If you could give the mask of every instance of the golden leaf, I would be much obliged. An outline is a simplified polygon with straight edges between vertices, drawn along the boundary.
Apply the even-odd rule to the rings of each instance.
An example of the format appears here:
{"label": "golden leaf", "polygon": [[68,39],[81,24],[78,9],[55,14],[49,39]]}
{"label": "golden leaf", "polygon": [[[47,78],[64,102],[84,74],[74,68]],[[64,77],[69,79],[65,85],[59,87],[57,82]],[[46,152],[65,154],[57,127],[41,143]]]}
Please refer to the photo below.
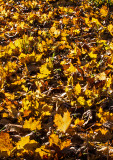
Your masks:
{"label": "golden leaf", "polygon": [[41,54],[35,55],[36,62],[40,61],[42,57],[43,53]]}
{"label": "golden leaf", "polygon": [[91,94],[92,92],[90,90],[86,89],[85,91],[85,95],[89,98],[91,98]]}
{"label": "golden leaf", "polygon": [[22,40],[21,39],[17,39],[16,41],[15,39],[14,45],[17,47],[21,48],[22,44]]}
{"label": "golden leaf", "polygon": [[53,34],[56,30],[56,29],[54,26],[50,28],[50,30]]}
{"label": "golden leaf", "polygon": [[72,73],[77,72],[76,66],[75,68],[71,62],[69,69],[68,67],[67,71],[68,73]]}
{"label": "golden leaf", "polygon": [[68,79],[67,86],[71,85],[72,87],[73,85],[73,76],[70,76]]}
{"label": "golden leaf", "polygon": [[113,50],[113,42],[111,42],[110,45],[111,50]]}
{"label": "golden leaf", "polygon": [[79,83],[80,82],[78,82],[75,87],[74,90],[76,95],[79,95],[81,92],[81,87]]}
{"label": "golden leaf", "polygon": [[51,154],[50,150],[46,149],[45,146],[41,146],[41,147],[36,149],[35,152],[35,153],[39,153],[40,157],[43,159],[44,156],[47,156],[49,158]]}
{"label": "golden leaf", "polygon": [[81,119],[77,118],[74,123],[75,123],[75,128],[77,125],[82,126],[84,124],[84,120],[79,120]]}
{"label": "golden leaf", "polygon": [[99,128],[101,129],[96,129],[95,132],[99,132],[103,135],[104,135],[109,131],[106,129]]}
{"label": "golden leaf", "polygon": [[101,23],[97,20],[99,19],[94,18],[93,17],[91,22],[97,24],[95,25],[100,25],[101,27]]}
{"label": "golden leaf", "polygon": [[90,58],[97,58],[97,54],[94,54],[92,50],[89,54]]}
{"label": "golden leaf", "polygon": [[32,118],[28,119],[30,120],[25,120],[23,127],[23,128],[27,128],[31,130],[36,130],[36,129],[40,130],[41,128],[41,123],[38,119],[37,121]]}
{"label": "golden leaf", "polygon": [[71,141],[72,140],[68,139],[67,140],[63,142],[60,144],[60,148],[61,150],[71,145]]}
{"label": "golden leaf", "polygon": [[113,37],[113,25],[111,24],[109,24],[107,28],[108,28],[108,30]]}
{"label": "golden leaf", "polygon": [[31,112],[31,110],[25,110],[24,113],[23,117],[25,117],[29,116],[29,115]]}
{"label": "golden leaf", "polygon": [[108,15],[108,11],[107,6],[102,6],[101,10],[100,8],[100,13],[102,17],[106,17]]}
{"label": "golden leaf", "polygon": [[18,149],[31,149],[37,145],[37,142],[34,140],[30,140],[30,136],[24,136],[26,137],[21,137],[21,140],[17,142],[16,147]]}
{"label": "golden leaf", "polygon": [[77,100],[80,104],[81,105],[85,105],[85,101],[84,97],[80,96],[77,98]]}
{"label": "golden leaf", "polygon": [[48,77],[48,75],[52,73],[50,72],[52,71],[48,70],[46,62],[45,64],[41,66],[40,71],[39,75],[38,73],[37,76],[39,78],[44,78]]}
{"label": "golden leaf", "polygon": [[112,83],[112,77],[110,75],[110,78],[107,78],[106,83],[106,87],[110,88],[110,87]]}
{"label": "golden leaf", "polygon": [[93,100],[89,99],[86,101],[88,106],[90,107],[92,105],[92,101]]}
{"label": "golden leaf", "polygon": [[49,140],[50,145],[51,147],[53,143],[54,144],[58,146],[60,145],[61,139],[60,141],[59,136],[53,133],[53,134],[50,135]]}
{"label": "golden leaf", "polygon": [[9,114],[7,113],[2,113],[2,117],[4,118],[9,116]]}
{"label": "golden leaf", "polygon": [[69,126],[71,122],[71,119],[70,114],[67,110],[67,112],[64,112],[63,118],[60,114],[56,114],[54,118],[54,122],[57,127],[57,130],[61,130],[60,131],[65,133]]}

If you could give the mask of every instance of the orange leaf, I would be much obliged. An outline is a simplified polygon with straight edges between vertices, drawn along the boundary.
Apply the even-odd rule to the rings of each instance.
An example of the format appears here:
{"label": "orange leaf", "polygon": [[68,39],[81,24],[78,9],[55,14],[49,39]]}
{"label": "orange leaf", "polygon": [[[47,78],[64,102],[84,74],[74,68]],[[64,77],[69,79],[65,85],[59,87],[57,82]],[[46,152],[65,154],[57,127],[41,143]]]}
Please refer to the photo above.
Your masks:
{"label": "orange leaf", "polygon": [[10,156],[10,153],[13,148],[13,146],[11,142],[10,135],[7,133],[1,132],[0,135],[0,157],[9,156]]}
{"label": "orange leaf", "polygon": [[101,10],[100,8],[100,13],[102,17],[106,17],[108,13],[107,6],[102,6]]}
{"label": "orange leaf", "polygon": [[67,140],[61,143],[60,148],[61,150],[69,146],[70,146],[71,142],[70,138],[69,140],[68,138]]}

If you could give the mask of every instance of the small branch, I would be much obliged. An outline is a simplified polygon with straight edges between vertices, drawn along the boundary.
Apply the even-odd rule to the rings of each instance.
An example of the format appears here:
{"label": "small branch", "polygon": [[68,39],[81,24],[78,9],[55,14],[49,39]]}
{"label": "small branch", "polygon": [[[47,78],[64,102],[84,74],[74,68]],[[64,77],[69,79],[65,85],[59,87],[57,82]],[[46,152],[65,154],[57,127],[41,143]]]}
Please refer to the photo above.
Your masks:
{"label": "small branch", "polygon": [[89,152],[88,149],[89,151],[88,140],[88,135],[86,130],[86,139],[87,151],[87,160],[89,160]]}
{"label": "small branch", "polygon": [[108,139],[107,150],[107,160],[109,160],[109,141]]}

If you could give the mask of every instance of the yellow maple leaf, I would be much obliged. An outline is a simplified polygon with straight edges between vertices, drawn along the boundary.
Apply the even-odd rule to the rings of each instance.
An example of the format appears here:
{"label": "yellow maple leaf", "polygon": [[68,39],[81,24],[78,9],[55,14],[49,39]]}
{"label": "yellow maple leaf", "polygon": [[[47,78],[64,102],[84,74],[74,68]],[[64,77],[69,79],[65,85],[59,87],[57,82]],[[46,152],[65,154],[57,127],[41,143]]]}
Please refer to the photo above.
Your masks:
{"label": "yellow maple leaf", "polygon": [[99,128],[101,129],[96,129],[95,132],[98,132],[99,134],[99,132],[103,135],[107,135],[105,134],[109,131],[106,129],[105,129]]}
{"label": "yellow maple leaf", "polygon": [[112,78],[111,75],[108,79],[107,77],[106,83],[106,87],[110,88],[110,87],[112,83]]}
{"label": "yellow maple leaf", "polygon": [[14,13],[12,18],[17,20],[18,18],[19,20],[19,13],[16,12]]}
{"label": "yellow maple leaf", "polygon": [[75,128],[77,125],[82,126],[84,124],[84,120],[79,120],[81,119],[77,118],[74,123],[75,123]]}
{"label": "yellow maple leaf", "polygon": [[81,105],[85,105],[85,101],[84,97],[80,96],[77,98],[77,100],[80,104]]}
{"label": "yellow maple leaf", "polygon": [[7,66],[6,64],[5,71],[8,72],[14,72],[17,68],[17,64],[14,62],[8,61]]}
{"label": "yellow maple leaf", "polygon": [[106,17],[108,15],[108,11],[107,6],[102,6],[101,10],[100,8],[100,13],[102,17]]}
{"label": "yellow maple leaf", "polygon": [[17,39],[16,41],[15,39],[14,45],[17,47],[21,48],[22,44],[22,40],[21,39]]}
{"label": "yellow maple leaf", "polygon": [[94,54],[92,50],[89,54],[90,58],[97,58],[97,54]]}
{"label": "yellow maple leaf", "polygon": [[65,133],[69,126],[71,122],[71,119],[70,114],[67,110],[67,112],[64,112],[63,118],[60,114],[56,114],[54,118],[54,122],[57,127],[57,130],[61,130],[60,131]]}
{"label": "yellow maple leaf", "polygon": [[90,90],[86,89],[85,91],[85,95],[89,98],[91,98],[91,94],[92,92]]}
{"label": "yellow maple leaf", "polygon": [[40,130],[41,128],[41,123],[38,119],[37,121],[32,118],[28,119],[30,120],[25,120],[23,127],[23,128],[27,128],[31,130],[36,130],[36,129]]}
{"label": "yellow maple leaf", "polygon": [[78,82],[75,87],[74,90],[76,95],[79,95],[81,92],[81,87],[79,83],[80,82]]}
{"label": "yellow maple leaf", "polygon": [[91,21],[90,21],[89,17],[88,17],[84,19],[86,24],[88,27],[92,27]]}
{"label": "yellow maple leaf", "polygon": [[[18,150],[23,149],[31,149],[38,144],[37,143],[35,140],[30,140],[30,136],[24,136],[26,137],[21,137],[20,142],[19,140],[16,144],[16,147]],[[27,147],[27,145],[28,145],[28,146]]]}
{"label": "yellow maple leaf", "polygon": [[113,25],[111,24],[109,24],[107,28],[108,28],[108,30],[113,37]]}
{"label": "yellow maple leaf", "polygon": [[39,75],[38,73],[37,76],[39,78],[44,78],[48,77],[48,75],[52,72],[47,68],[47,64],[45,62],[45,64],[41,66],[40,71]]}
{"label": "yellow maple leaf", "polygon": [[56,27],[54,26],[53,25],[50,29],[50,30],[53,34],[56,30]]}
{"label": "yellow maple leaf", "polygon": [[21,137],[21,140],[19,142],[18,141],[16,145],[17,149],[23,149],[25,145],[25,144],[29,143],[30,139],[30,136],[25,136],[27,137]]}
{"label": "yellow maple leaf", "polygon": [[13,149],[13,145],[12,145],[9,133],[1,132],[0,135],[0,157],[3,157],[10,156],[11,150]]}
{"label": "yellow maple leaf", "polygon": [[88,106],[90,107],[92,105],[92,101],[93,100],[89,99],[86,101]]}
{"label": "yellow maple leaf", "polygon": [[38,153],[43,160],[43,157],[46,156],[49,158],[51,155],[51,154],[50,150],[46,149],[46,146],[41,146],[41,147],[36,149],[35,152],[36,153]]}
{"label": "yellow maple leaf", "polygon": [[68,73],[72,73],[77,72],[76,66],[75,68],[71,62],[70,65],[70,66],[67,70]]}
{"label": "yellow maple leaf", "polygon": [[42,57],[43,53],[41,54],[39,54],[35,55],[36,62],[40,61]]}
{"label": "yellow maple leaf", "polygon": [[76,29],[72,31],[76,34],[74,35],[76,35],[80,33],[80,29]]}
{"label": "yellow maple leaf", "polygon": [[54,144],[58,146],[60,145],[61,141],[59,138],[59,136],[53,133],[53,134],[50,135],[49,140],[50,145],[51,147],[53,143]]}
{"label": "yellow maple leaf", "polygon": [[61,143],[60,146],[61,151],[62,150],[67,147],[71,145],[71,141],[72,140],[68,139],[67,140]]}
{"label": "yellow maple leaf", "polygon": [[111,42],[110,45],[111,50],[113,50],[113,42]]}
{"label": "yellow maple leaf", "polygon": [[101,26],[101,23],[97,20],[99,19],[93,18],[92,17],[91,23],[95,23],[97,25]]}
{"label": "yellow maple leaf", "polygon": [[9,44],[11,49],[15,49],[16,48],[13,42],[10,42]]}

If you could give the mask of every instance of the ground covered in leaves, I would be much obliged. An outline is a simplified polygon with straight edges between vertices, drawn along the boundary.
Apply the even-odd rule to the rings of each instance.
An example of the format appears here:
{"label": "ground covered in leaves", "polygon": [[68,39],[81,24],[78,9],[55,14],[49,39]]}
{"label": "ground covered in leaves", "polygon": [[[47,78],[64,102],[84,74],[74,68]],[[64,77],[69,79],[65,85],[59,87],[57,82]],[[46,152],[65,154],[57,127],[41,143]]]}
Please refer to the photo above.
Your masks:
{"label": "ground covered in leaves", "polygon": [[15,0],[0,0],[0,88],[0,159],[14,160],[32,160],[39,159],[61,160],[88,159],[90,160],[113,159],[113,72],[113,2],[108,3],[96,0],[95,2],[78,0],[59,1],[55,0],[32,0],[21,1]]}

